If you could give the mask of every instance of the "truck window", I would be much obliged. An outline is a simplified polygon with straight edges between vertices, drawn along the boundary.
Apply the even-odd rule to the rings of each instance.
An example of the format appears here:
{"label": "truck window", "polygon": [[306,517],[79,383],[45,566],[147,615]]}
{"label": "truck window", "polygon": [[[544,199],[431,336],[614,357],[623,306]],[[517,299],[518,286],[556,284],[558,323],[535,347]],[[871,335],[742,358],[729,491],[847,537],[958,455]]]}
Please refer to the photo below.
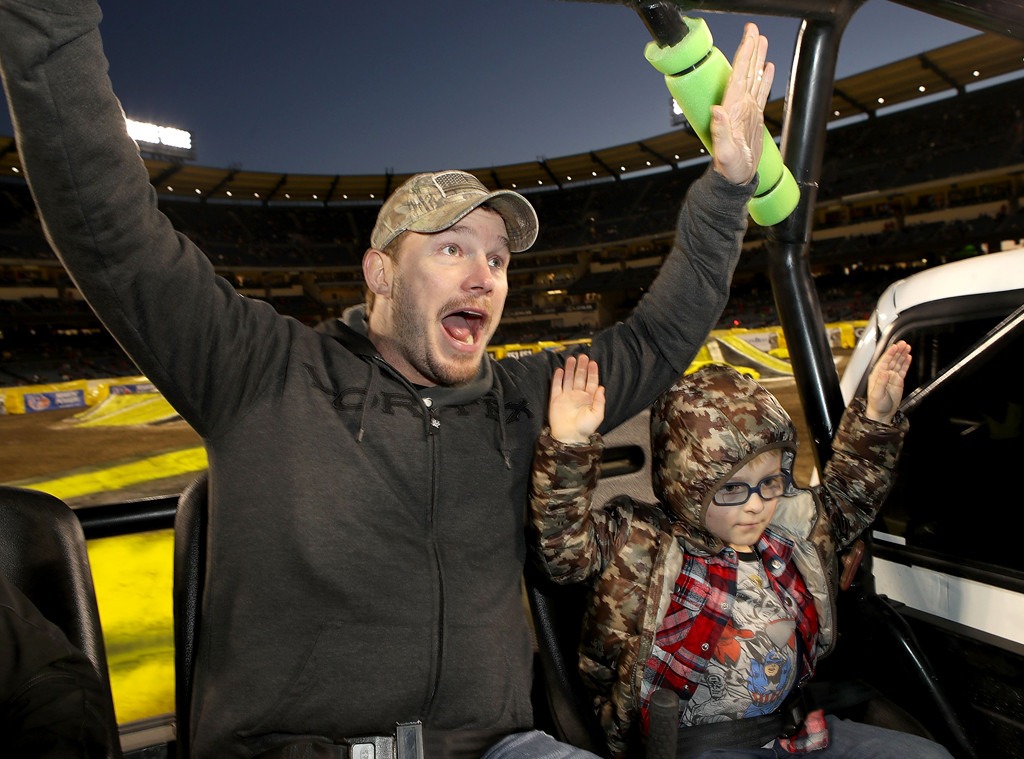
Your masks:
{"label": "truck window", "polygon": [[[1017,524],[1022,499],[1024,391],[1019,365],[1024,339],[1020,329],[997,349],[972,361],[912,411],[908,436],[894,489],[874,528],[881,539],[891,536],[910,547],[940,554],[941,558],[960,563],[979,563],[1024,572],[1024,553],[1019,550],[1018,532],[1010,526]],[[982,338],[1004,315],[927,324],[902,330],[900,336],[912,344],[914,353],[913,376],[906,393],[928,382]]]}

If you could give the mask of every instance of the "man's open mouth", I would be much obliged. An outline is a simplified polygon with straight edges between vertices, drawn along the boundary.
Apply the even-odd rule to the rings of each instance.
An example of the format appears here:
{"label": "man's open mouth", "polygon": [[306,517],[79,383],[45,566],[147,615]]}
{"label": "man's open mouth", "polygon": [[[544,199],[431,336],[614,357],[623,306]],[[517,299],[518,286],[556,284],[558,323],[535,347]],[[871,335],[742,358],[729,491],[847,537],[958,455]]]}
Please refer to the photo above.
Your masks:
{"label": "man's open mouth", "polygon": [[467,345],[476,345],[480,339],[486,320],[486,312],[472,309],[464,309],[450,313],[441,319],[443,328],[454,341]]}

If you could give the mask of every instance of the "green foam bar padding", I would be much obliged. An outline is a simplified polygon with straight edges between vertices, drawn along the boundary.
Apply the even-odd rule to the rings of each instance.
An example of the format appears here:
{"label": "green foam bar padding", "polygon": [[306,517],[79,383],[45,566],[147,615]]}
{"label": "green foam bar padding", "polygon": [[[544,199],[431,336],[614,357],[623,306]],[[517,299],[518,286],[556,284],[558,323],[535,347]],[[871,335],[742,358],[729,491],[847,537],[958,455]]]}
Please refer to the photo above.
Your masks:
{"label": "green foam bar padding", "polygon": [[[798,205],[800,198],[800,190],[788,167],[781,163],[782,173],[777,184],[762,194],[756,195],[748,202],[748,210],[752,219],[761,226],[771,226],[779,223],[788,217]],[[778,155],[778,149],[774,152]]]}
{"label": "green foam bar padding", "polygon": [[[721,102],[732,69],[730,63],[715,45],[705,20],[683,17],[689,31],[679,43],[663,48],[652,42],[645,47],[645,56],[655,69],[664,74],[669,91],[697,135],[710,153],[712,144],[710,128],[712,106]],[[784,164],[777,145],[765,126],[762,154],[758,166],[758,186],[749,205],[750,216],[761,226],[771,226],[784,220],[795,208],[799,200],[799,189],[791,173]]]}

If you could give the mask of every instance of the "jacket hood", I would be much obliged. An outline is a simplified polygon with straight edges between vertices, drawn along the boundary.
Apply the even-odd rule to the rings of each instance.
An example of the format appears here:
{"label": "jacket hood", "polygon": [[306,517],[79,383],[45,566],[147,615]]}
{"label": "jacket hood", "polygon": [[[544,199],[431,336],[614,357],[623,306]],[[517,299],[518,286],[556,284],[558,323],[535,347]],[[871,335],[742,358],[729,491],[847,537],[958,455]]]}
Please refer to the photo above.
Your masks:
{"label": "jacket hood", "polygon": [[685,538],[710,554],[722,550],[723,543],[707,530],[705,520],[707,509],[716,488],[759,454],[772,449],[782,449],[782,469],[791,473],[796,452],[796,430],[789,415],[773,395],[755,381],[726,365],[710,364],[684,377],[655,401],[651,411],[652,484],[655,496],[680,523]]}
{"label": "jacket hood", "polygon": [[340,318],[331,318],[321,322],[314,327],[315,331],[329,336],[341,342],[350,350],[358,355],[371,357],[377,355],[376,349],[368,338],[365,305],[359,304],[345,309]]}

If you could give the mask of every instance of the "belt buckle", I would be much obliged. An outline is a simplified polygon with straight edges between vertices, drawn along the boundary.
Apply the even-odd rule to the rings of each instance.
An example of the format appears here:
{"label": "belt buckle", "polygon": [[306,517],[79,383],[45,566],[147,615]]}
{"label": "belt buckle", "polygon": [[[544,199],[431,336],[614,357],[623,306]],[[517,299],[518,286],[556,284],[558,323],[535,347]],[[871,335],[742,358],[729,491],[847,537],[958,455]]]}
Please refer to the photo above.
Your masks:
{"label": "belt buckle", "polygon": [[783,724],[780,731],[780,737],[787,738],[791,738],[797,734],[804,723],[809,712],[805,699],[806,693],[801,689],[796,698],[790,699],[788,705],[784,703],[782,710]]}
{"label": "belt buckle", "polygon": [[362,736],[349,738],[344,741],[348,748],[349,759],[424,759],[422,725],[420,721],[405,723],[397,723],[395,736]]}
{"label": "belt buckle", "polygon": [[349,759],[395,759],[395,739],[391,736],[360,736],[351,738],[345,740],[348,750]]}

